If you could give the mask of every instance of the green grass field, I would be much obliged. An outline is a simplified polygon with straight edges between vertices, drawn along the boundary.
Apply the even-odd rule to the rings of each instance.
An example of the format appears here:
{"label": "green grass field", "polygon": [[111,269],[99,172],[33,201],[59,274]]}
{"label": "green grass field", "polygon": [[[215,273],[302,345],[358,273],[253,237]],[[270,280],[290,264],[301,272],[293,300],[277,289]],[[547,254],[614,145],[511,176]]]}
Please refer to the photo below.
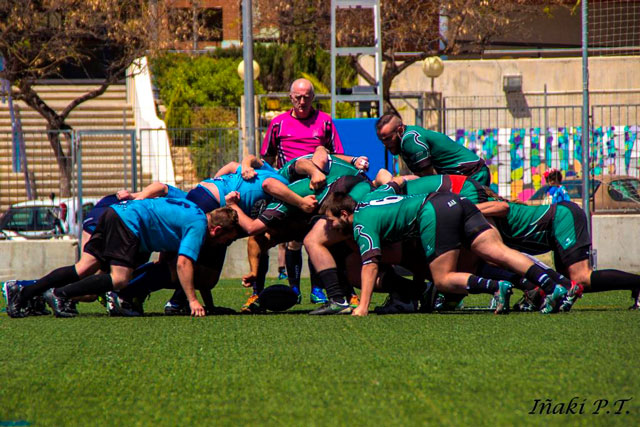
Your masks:
{"label": "green grass field", "polygon": [[[485,311],[465,311],[426,315],[308,317],[312,305],[304,304],[285,314],[218,316],[200,319],[161,316],[168,291],[152,295],[145,305],[148,315],[142,318],[108,318],[98,303],[79,305],[81,315],[74,319],[37,318],[11,319],[0,313],[0,337],[2,341],[0,384],[0,426],[15,425],[286,425],[536,425],[559,424],[582,425],[640,425],[640,345],[637,332],[640,322],[640,312],[629,312],[629,291],[586,295],[571,313],[545,316],[535,313],[495,316]],[[213,293],[217,304],[239,309],[248,292],[235,281],[222,281]],[[535,399],[567,403],[575,397],[577,415],[530,415]],[[466,299],[466,305],[482,305],[489,300],[485,295]],[[593,415],[599,398],[609,400],[609,405]],[[617,415],[614,400],[631,398]]]}

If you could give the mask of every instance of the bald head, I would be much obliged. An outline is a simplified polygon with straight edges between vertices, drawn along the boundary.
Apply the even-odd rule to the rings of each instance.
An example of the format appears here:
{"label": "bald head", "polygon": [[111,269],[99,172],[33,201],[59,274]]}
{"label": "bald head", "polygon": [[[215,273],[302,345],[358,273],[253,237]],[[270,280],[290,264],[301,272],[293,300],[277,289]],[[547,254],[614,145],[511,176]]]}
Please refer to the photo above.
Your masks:
{"label": "bald head", "polygon": [[376,130],[378,137],[390,152],[395,155],[400,154],[400,145],[404,131],[404,126],[401,118],[394,114],[384,114],[376,123]]}
{"label": "bald head", "polygon": [[290,97],[293,107],[293,116],[300,119],[305,119],[310,116],[312,109],[312,103],[315,97],[313,85],[309,80],[302,78],[294,81],[291,86],[290,91]]}
{"label": "bald head", "polygon": [[295,80],[291,85],[290,89],[290,93],[295,93],[293,92],[302,93],[302,92],[314,94],[314,89],[313,85],[309,80],[302,78]]}

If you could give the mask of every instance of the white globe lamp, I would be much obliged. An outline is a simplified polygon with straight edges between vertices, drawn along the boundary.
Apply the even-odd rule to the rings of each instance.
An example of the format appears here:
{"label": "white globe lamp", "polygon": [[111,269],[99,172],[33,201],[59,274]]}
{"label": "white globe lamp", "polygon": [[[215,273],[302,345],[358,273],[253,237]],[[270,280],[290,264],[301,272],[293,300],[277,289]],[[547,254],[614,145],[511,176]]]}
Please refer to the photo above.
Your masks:
{"label": "white globe lamp", "polygon": [[[258,79],[260,72],[260,68],[258,63],[254,60],[253,63],[253,69],[254,79]],[[244,61],[241,61],[238,66],[237,68],[237,72],[239,76],[243,81],[244,79]]]}
{"label": "white globe lamp", "polygon": [[424,59],[423,61],[422,68],[423,72],[427,77],[431,78],[431,92],[435,91],[434,90],[434,79],[438,77],[443,73],[444,69],[444,63],[440,57],[436,56],[432,56]]}

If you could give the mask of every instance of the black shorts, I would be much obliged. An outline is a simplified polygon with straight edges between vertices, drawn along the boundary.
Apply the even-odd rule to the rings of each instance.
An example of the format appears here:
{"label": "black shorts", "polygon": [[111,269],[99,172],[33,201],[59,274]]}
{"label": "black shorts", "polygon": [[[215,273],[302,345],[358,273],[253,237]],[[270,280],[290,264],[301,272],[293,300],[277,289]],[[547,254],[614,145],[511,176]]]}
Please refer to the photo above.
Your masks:
{"label": "black shorts", "polygon": [[556,211],[553,221],[553,238],[551,243],[554,254],[554,260],[556,269],[562,269],[559,267],[567,267],[577,262],[589,259],[591,240],[588,229],[586,216],[583,210],[577,204],[570,202],[561,202],[557,204]]}
{"label": "black shorts", "polygon": [[119,202],[116,194],[106,196],[97,202],[93,208],[89,212],[86,216],[83,222],[83,230],[91,235],[93,233],[101,216],[105,212],[108,207]]}
{"label": "black shorts", "polygon": [[135,268],[145,263],[148,259],[150,254],[145,252],[140,254],[139,249],[140,241],[124,223],[112,208],[107,208],[101,216],[95,229],[92,236],[84,247],[84,251],[98,259],[103,270],[107,270],[107,266],[112,265],[118,265],[126,267]]}
{"label": "black shorts", "polygon": [[461,198],[451,193],[434,193],[429,198],[429,202],[422,209],[419,215],[421,239],[428,263],[444,253],[459,248],[463,245],[469,247],[477,236],[491,227],[485,218],[473,203],[466,199]]}

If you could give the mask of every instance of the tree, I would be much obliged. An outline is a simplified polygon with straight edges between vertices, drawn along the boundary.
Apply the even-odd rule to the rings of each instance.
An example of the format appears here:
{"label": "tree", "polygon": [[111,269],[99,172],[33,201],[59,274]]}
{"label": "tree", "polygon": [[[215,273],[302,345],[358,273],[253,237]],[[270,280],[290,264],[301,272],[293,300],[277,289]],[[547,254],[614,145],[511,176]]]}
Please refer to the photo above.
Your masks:
{"label": "tree", "polygon": [[[157,24],[160,18],[155,3],[142,0],[0,0],[0,54],[4,59],[4,70],[0,72],[0,78],[8,80],[11,84],[11,97],[24,102],[40,114],[47,122],[48,139],[55,155],[61,177],[61,196],[70,195],[71,171],[71,159],[64,152],[58,131],[72,129],[66,122],[70,112],[79,105],[104,93],[108,86],[124,78],[126,69],[137,58],[144,55],[157,41]],[[62,77],[62,70],[72,67],[86,77],[98,78],[102,81],[98,87],[76,98],[60,111],[55,111],[38,94],[35,86],[39,79]],[[98,68],[97,76],[91,68]]]}
{"label": "tree", "polygon": [[[390,89],[393,79],[412,64],[429,56],[481,53],[487,44],[514,28],[525,31],[525,26],[519,25],[537,15],[548,13],[548,6],[568,3],[562,0],[477,0],[381,0],[382,47],[385,66],[383,73],[383,94],[386,111],[396,111],[390,101]],[[322,0],[302,0],[294,2],[286,0],[258,0],[256,26],[279,28],[279,42],[293,42],[311,45],[319,44],[326,49],[330,49],[330,2]],[[337,15],[338,27],[337,42],[339,46],[373,46],[373,16],[370,9],[340,9]],[[350,58],[352,65],[369,84],[375,84],[373,76],[365,70],[355,56]],[[441,15],[448,20],[448,32],[440,35],[439,24]],[[536,8],[527,8],[524,14],[522,8],[533,3]],[[409,56],[402,52],[413,52]]]}

